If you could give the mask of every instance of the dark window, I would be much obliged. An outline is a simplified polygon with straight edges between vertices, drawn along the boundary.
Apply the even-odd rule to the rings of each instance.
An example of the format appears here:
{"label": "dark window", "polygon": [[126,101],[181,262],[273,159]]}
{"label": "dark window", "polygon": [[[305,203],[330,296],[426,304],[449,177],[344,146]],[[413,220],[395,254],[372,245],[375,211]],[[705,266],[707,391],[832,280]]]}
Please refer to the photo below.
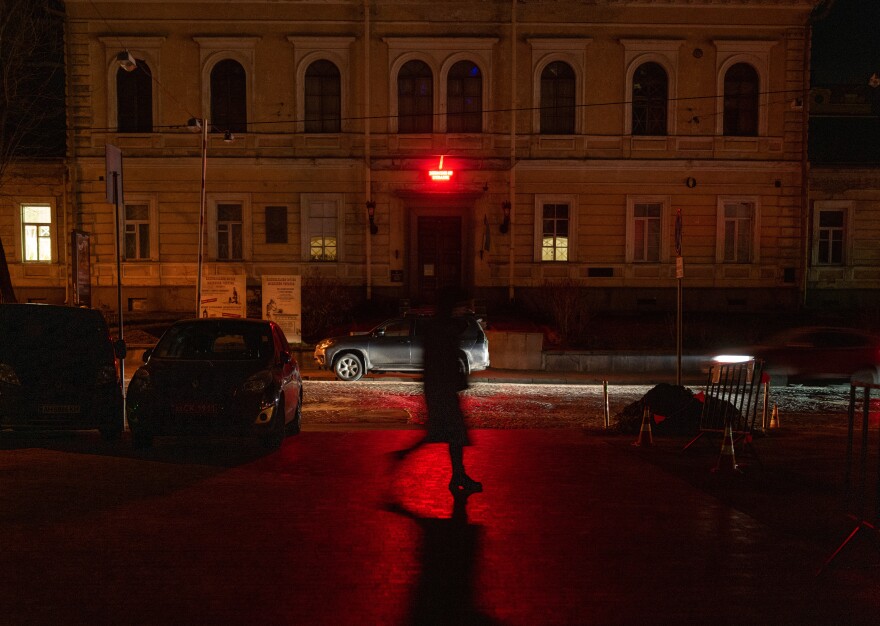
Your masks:
{"label": "dark window", "polygon": [[433,131],[433,76],[430,68],[426,63],[419,61],[409,61],[401,69],[398,75],[398,133],[429,133]]}
{"label": "dark window", "polygon": [[844,260],[844,250],[846,219],[844,210],[820,210],[819,215],[818,242],[818,264],[842,264]]}
{"label": "dark window", "polygon": [[313,63],[307,68],[305,79],[305,131],[309,133],[338,133],[341,129],[341,84],[339,71],[335,64],[326,60],[320,60]]}
{"label": "dark window", "polygon": [[152,81],[150,68],[144,60],[136,59],[137,66],[131,73],[119,68],[116,77],[117,99],[117,130],[121,133],[148,133],[153,131],[152,106]]}
{"label": "dark window", "polygon": [[219,132],[230,131],[236,133],[247,133],[246,77],[245,70],[236,60],[226,59],[216,64],[211,72],[211,116],[212,132]]}
{"label": "dark window", "polygon": [[221,260],[242,260],[243,238],[242,206],[238,204],[217,204],[217,243],[218,247],[217,258]]}
{"label": "dark window", "polygon": [[482,132],[482,77],[479,68],[473,63],[469,61],[462,61],[455,64],[449,71],[447,85],[447,132],[454,133],[477,133]]}
{"label": "dark window", "polygon": [[751,65],[744,63],[739,63],[734,65],[726,72],[724,82],[724,135],[733,136],[757,136],[758,132],[759,99],[759,80],[757,72]]}
{"label": "dark window", "polygon": [[632,135],[661,136],[667,134],[668,83],[666,71],[658,63],[650,62],[639,66],[633,75],[632,92]]}
{"label": "dark window", "polygon": [[552,62],[544,69],[541,76],[540,134],[573,134],[575,130],[575,107],[576,103],[575,92],[575,75],[573,69],[567,64],[563,62]]}
{"label": "dark window", "polygon": [[265,211],[266,243],[279,243],[284,244],[288,242],[288,218],[286,206],[266,206]]}

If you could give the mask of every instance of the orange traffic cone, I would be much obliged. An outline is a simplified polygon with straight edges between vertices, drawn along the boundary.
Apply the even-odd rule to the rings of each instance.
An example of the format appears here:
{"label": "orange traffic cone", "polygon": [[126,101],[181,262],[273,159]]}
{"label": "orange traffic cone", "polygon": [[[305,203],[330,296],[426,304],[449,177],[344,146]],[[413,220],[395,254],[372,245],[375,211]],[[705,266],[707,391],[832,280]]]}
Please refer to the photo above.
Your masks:
{"label": "orange traffic cone", "polygon": [[769,425],[770,429],[779,428],[780,424],[779,423],[779,419],[778,406],[774,402]]}
{"label": "orange traffic cone", "polygon": [[721,451],[717,465],[712,471],[715,472],[722,472],[726,473],[738,471],[738,467],[735,460],[734,448],[732,431],[729,422],[725,427]]}
{"label": "orange traffic cone", "polygon": [[632,445],[636,446],[647,445],[653,445],[653,440],[651,427],[650,408],[645,404],[643,412],[643,417],[638,438]]}

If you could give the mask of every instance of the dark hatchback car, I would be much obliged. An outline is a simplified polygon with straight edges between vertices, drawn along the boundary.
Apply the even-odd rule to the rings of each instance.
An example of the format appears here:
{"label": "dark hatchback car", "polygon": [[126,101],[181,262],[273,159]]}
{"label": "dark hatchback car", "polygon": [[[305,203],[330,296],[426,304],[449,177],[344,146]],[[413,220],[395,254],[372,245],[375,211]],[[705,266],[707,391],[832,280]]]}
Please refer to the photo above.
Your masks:
{"label": "dark hatchback car", "polygon": [[123,356],[125,346],[112,343],[105,320],[100,312],[90,309],[40,304],[1,304],[0,309],[0,428],[19,430],[75,430],[98,429],[106,440],[116,440],[124,429],[122,389],[116,352]]}
{"label": "dark hatchback car", "polygon": [[163,334],[154,349],[144,352],[145,365],[135,372],[128,387],[127,414],[135,448],[152,445],[154,435],[233,435],[258,437],[269,450],[280,447],[286,435],[298,433],[301,425],[302,383],[299,369],[282,330],[272,321],[212,318],[181,321],[174,324]]}
{"label": "dark hatchback car", "polygon": [[[430,319],[430,314],[412,313],[385,321],[368,332],[330,338],[320,341],[316,346],[314,357],[320,368],[333,370],[339,380],[356,381],[368,372],[420,372],[424,370],[423,355],[423,337],[426,326]],[[471,313],[461,313],[455,316],[462,320],[464,329],[460,338],[459,362],[461,371],[466,374],[488,368],[490,364],[488,340],[478,317]]]}

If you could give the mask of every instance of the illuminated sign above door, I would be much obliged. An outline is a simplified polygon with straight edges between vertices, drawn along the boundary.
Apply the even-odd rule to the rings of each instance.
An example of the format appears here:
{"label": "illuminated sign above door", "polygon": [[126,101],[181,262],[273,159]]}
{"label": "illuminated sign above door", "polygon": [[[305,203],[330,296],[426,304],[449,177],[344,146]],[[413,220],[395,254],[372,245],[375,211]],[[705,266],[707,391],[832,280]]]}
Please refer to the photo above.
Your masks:
{"label": "illuminated sign above door", "polygon": [[428,174],[433,181],[449,181],[455,172],[450,169],[444,169],[444,156],[441,154],[438,169],[434,170],[429,170]]}

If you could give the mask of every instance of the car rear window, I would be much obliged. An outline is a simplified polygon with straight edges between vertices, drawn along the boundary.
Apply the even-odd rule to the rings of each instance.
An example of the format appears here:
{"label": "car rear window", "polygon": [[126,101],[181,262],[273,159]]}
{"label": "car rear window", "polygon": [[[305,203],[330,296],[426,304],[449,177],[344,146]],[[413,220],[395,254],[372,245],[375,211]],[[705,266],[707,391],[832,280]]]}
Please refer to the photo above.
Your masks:
{"label": "car rear window", "polygon": [[155,357],[166,359],[197,360],[264,360],[274,355],[274,349],[268,326],[259,325],[198,323],[177,325],[172,327],[164,334],[153,353]]}
{"label": "car rear window", "polygon": [[35,305],[10,305],[0,307],[0,334],[4,338],[0,345],[0,354],[14,354],[51,355],[61,351],[97,360],[109,357],[112,352],[107,327],[102,316],[97,311],[67,307],[54,307]]}

